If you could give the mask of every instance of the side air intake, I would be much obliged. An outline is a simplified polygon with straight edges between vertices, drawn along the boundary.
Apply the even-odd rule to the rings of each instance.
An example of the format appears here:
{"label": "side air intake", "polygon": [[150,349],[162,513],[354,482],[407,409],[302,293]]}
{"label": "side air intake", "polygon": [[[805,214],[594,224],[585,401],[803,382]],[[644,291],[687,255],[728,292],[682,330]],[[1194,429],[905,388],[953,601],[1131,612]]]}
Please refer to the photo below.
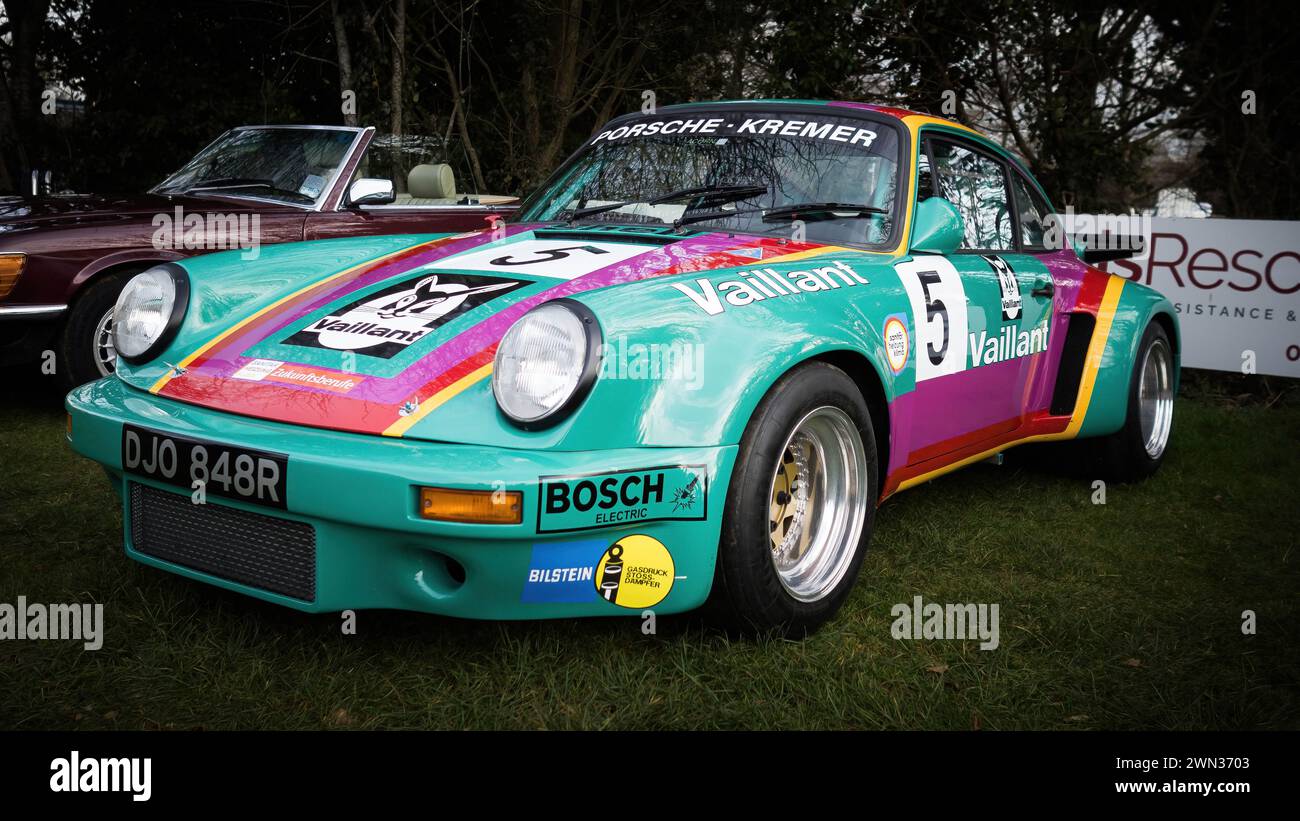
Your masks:
{"label": "side air intake", "polygon": [[1095,326],[1095,316],[1085,313],[1074,313],[1070,315],[1051,405],[1051,414],[1062,416],[1072,414],[1076,405],[1087,352]]}

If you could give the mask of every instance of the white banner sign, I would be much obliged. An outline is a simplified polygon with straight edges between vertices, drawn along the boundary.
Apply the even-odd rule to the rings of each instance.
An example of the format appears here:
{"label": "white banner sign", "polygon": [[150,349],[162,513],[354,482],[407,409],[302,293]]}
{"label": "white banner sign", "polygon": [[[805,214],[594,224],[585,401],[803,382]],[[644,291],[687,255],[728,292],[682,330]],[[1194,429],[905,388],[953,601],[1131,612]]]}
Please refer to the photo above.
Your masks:
{"label": "white banner sign", "polygon": [[1300,377],[1300,336],[1297,319],[1300,314],[1300,222],[1220,219],[1180,219],[1151,217],[1151,237],[1145,254],[1131,259],[1117,260],[1097,266],[1159,290],[1174,304],[1179,316],[1183,345],[1181,360],[1185,367]]}

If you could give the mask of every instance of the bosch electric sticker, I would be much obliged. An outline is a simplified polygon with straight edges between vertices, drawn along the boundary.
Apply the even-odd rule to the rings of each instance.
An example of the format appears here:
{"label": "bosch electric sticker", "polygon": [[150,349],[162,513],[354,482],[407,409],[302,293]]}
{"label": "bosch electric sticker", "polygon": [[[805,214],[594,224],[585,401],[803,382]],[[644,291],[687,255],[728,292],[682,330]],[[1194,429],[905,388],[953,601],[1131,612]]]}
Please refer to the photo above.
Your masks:
{"label": "bosch electric sticker", "polygon": [[661,520],[704,520],[707,514],[707,473],[705,465],[676,465],[634,469],[586,475],[540,476],[537,533],[575,531]]}
{"label": "bosch electric sticker", "polygon": [[357,352],[372,357],[390,358],[424,337],[432,330],[476,307],[529,283],[525,280],[502,279],[473,275],[441,273],[431,274],[426,270],[417,277],[397,283],[339,308],[288,337],[283,344]]}

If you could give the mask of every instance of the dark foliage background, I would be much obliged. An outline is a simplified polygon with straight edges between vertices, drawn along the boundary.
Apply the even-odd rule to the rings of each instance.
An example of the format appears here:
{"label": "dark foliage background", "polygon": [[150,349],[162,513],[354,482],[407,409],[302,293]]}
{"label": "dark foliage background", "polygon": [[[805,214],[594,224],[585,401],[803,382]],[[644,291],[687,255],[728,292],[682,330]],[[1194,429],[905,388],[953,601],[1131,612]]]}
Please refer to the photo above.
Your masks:
{"label": "dark foliage background", "polygon": [[[1295,54],[1300,46],[1300,6],[1287,2],[1234,3],[1199,0],[1132,2],[905,0],[513,0],[233,0],[178,3],[159,0],[0,0],[0,192],[30,191],[32,169],[53,171],[55,190],[135,191],[150,187],[226,128],[245,123],[300,122],[373,124],[382,131],[433,136],[468,188],[515,193],[528,191],[605,119],[646,103],[745,97],[848,98],[890,103],[948,115],[990,132],[1029,161],[1057,203],[1107,211],[1149,206],[1161,188],[1188,187],[1219,216],[1295,218],[1300,211]],[[354,114],[343,108],[343,91],[355,94]]]}

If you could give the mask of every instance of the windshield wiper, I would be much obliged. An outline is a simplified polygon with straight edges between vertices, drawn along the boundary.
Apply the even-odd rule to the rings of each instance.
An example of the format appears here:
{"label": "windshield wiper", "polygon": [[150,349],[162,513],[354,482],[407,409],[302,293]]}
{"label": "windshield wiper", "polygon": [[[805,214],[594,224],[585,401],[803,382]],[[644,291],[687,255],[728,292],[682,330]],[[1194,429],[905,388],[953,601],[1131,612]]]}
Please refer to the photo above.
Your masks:
{"label": "windshield wiper", "polygon": [[811,218],[815,221],[843,218],[860,218],[878,214],[890,214],[888,209],[870,205],[833,202],[809,202],[784,205],[764,211],[763,222],[783,221],[787,218],[804,215],[816,215]]}
{"label": "windshield wiper", "polygon": [[701,186],[679,189],[645,200],[629,200],[576,209],[566,221],[570,223],[588,216],[614,210],[643,202],[648,205],[663,204],[686,198],[698,198],[705,201],[723,203],[767,193],[767,187],[762,185],[735,185],[733,186]]}
{"label": "windshield wiper", "polygon": [[804,215],[820,215],[808,217],[812,221],[819,221],[849,217],[859,218],[875,214],[890,214],[889,210],[875,206],[856,204],[834,203],[799,203],[767,209],[759,208],[728,211],[721,209],[681,216],[674,221],[674,230],[679,229],[684,225],[729,217],[757,214],[761,213],[763,222],[781,222],[789,218]]}
{"label": "windshield wiper", "polygon": [[194,192],[227,191],[245,189],[265,189],[273,193],[296,199],[301,202],[314,202],[313,198],[299,192],[281,188],[268,180],[233,178],[225,178],[201,181],[201,184],[185,188],[182,193],[189,194]]}
{"label": "windshield wiper", "polygon": [[187,193],[193,191],[211,190],[240,187],[263,187],[276,188],[270,179],[237,177],[216,177],[201,180],[183,189]]}

